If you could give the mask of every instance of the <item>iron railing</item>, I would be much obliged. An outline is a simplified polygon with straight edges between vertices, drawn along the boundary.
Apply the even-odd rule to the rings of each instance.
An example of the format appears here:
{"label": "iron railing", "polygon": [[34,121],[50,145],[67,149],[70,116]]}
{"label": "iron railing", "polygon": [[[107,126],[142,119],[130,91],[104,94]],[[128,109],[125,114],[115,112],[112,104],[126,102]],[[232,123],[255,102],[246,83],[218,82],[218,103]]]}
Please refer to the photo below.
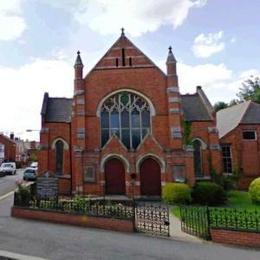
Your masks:
{"label": "iron railing", "polygon": [[232,230],[245,231],[260,232],[260,211],[254,210],[248,210],[232,208],[210,208],[209,211],[210,223],[210,227],[215,228],[219,228]]}
{"label": "iron railing", "polygon": [[133,220],[134,218],[134,205],[133,201],[129,200],[116,200],[94,199],[86,199],[74,200],[60,199],[56,198],[52,199],[32,199],[26,204],[22,201],[17,198],[17,194],[15,192],[14,202],[14,206],[19,207],[23,207],[37,210],[41,210],[61,212],[75,214],[80,214],[89,216],[102,217]]}
{"label": "iron railing", "polygon": [[191,207],[181,206],[180,208],[181,222],[181,229],[185,232],[189,234],[194,235],[207,240],[210,239],[209,222],[208,213],[208,208],[206,207]]}
{"label": "iron railing", "polygon": [[181,223],[181,227],[184,232],[200,237],[204,239],[210,239],[210,228],[220,229],[241,231],[252,232],[260,232],[260,210],[250,210],[231,208],[220,208],[204,207],[180,206]]}

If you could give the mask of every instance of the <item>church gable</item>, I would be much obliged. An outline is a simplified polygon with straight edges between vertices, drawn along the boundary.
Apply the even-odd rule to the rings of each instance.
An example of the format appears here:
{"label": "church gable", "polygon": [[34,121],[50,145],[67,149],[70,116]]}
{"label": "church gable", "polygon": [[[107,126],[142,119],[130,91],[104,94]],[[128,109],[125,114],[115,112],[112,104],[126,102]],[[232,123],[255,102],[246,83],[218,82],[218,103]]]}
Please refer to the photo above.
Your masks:
{"label": "church gable", "polygon": [[96,65],[93,69],[94,70],[102,69],[121,68],[129,68],[134,67],[132,68],[141,67],[154,67],[159,69],[143,52],[139,49],[127,38],[122,29],[122,33],[120,37],[112,46]]}
{"label": "church gable", "polygon": [[127,149],[121,141],[117,136],[114,135],[110,137],[110,138],[103,148],[102,147],[102,152],[104,153],[108,152],[109,153],[114,152],[122,154],[123,152],[123,154],[127,152]]}
{"label": "church gable", "polygon": [[147,150],[148,151],[152,152],[156,154],[161,154],[163,150],[163,149],[159,143],[155,138],[155,137],[150,134],[148,135],[147,135],[143,142],[137,147],[137,150],[139,154],[145,154]]}

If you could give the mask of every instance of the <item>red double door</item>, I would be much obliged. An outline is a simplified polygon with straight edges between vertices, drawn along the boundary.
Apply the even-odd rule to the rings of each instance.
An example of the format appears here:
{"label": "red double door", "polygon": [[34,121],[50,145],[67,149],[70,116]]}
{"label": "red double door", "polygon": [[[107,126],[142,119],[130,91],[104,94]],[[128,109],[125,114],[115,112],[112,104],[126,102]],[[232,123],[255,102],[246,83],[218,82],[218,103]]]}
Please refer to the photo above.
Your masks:
{"label": "red double door", "polygon": [[[148,158],[143,161],[140,167],[140,175],[141,195],[148,196],[161,196],[161,175],[160,166],[153,158]],[[115,195],[123,195],[126,193],[125,178],[125,169],[123,164],[119,159],[113,158],[106,162],[105,167],[105,182],[106,194]]]}
{"label": "red double door", "polygon": [[148,196],[161,196],[161,171],[160,166],[154,159],[150,158],[148,158],[143,161],[140,167],[140,179],[141,191],[141,195]]}
{"label": "red double door", "polygon": [[115,195],[121,195],[125,194],[126,190],[125,185],[125,171],[123,163],[119,160],[114,158],[106,162],[105,167],[105,172],[106,194]]}

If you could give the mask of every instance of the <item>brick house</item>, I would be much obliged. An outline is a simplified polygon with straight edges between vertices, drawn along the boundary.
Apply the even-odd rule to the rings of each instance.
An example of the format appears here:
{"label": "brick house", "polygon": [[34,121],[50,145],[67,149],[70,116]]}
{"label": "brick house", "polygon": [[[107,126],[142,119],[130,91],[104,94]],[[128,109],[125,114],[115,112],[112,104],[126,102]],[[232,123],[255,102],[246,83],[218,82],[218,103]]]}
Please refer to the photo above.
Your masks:
{"label": "brick house", "polygon": [[8,161],[15,162],[16,156],[16,143],[15,143],[13,134],[11,134],[10,138],[2,134],[0,134],[0,164],[4,161]]}
{"label": "brick house", "polygon": [[74,66],[75,73],[74,88],[74,95],[72,99],[62,98],[54,98],[45,93],[41,112],[42,120],[42,126],[40,136],[41,149],[39,157],[39,172],[52,171],[59,177],[59,183],[60,193],[77,193],[101,195],[108,194],[121,194],[141,196],[160,196],[162,187],[167,182],[184,181],[193,186],[196,180],[210,178],[211,169],[221,172],[221,155],[215,116],[211,105],[200,86],[193,95],[181,95],[179,89],[176,68],[177,63],[170,47],[166,62],[167,74],[162,71],[139,49],[128,39],[122,30],[121,36],[87,75],[83,78],[83,65],[79,51]]}
{"label": "brick house", "polygon": [[260,142],[259,138],[260,134],[260,105],[251,101],[249,101],[221,110],[217,112],[217,125],[219,132],[219,136],[221,144],[223,157],[223,172],[229,174],[234,173],[235,171],[241,175],[239,185],[241,189],[247,189],[251,181],[260,175]]}

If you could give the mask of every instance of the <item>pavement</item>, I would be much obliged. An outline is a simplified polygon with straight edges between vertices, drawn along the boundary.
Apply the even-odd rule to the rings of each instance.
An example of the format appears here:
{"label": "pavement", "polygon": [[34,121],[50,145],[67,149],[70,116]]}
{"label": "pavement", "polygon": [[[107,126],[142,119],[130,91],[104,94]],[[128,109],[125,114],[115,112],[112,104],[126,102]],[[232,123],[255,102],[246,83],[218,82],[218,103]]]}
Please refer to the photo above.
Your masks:
{"label": "pavement", "polygon": [[201,243],[205,243],[205,241],[195,236],[190,235],[186,233],[181,230],[181,222],[178,218],[171,214],[170,215],[170,234],[171,238],[176,240],[183,241],[192,242]]}

